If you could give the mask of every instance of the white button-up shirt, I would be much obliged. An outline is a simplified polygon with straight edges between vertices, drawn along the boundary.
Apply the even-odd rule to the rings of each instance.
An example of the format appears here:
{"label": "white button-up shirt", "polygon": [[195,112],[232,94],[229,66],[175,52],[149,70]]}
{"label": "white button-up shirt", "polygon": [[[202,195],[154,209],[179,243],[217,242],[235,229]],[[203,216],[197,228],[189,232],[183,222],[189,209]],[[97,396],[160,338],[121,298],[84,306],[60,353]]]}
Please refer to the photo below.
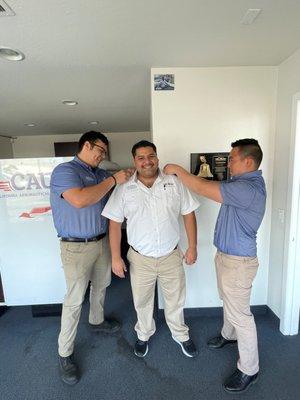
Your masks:
{"label": "white button-up shirt", "polygon": [[159,174],[152,187],[148,188],[141,182],[137,178],[136,172],[129,181],[116,187],[109,199],[102,213],[102,215],[116,222],[122,223],[125,217],[127,220],[127,233],[128,243],[136,250],[143,255],[157,258],[171,253],[178,243],[180,236],[179,216],[189,214],[198,208],[200,204],[191,194],[185,186],[173,175],[166,175],[159,171]]}

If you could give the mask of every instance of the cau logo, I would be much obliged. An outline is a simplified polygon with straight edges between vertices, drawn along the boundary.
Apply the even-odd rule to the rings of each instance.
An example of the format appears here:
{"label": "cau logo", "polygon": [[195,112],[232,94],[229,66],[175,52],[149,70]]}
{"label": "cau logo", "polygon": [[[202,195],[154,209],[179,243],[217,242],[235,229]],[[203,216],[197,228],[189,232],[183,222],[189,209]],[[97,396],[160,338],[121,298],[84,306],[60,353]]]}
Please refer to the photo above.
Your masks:
{"label": "cau logo", "polygon": [[8,192],[9,191],[35,190],[44,189],[50,189],[50,177],[51,173],[37,173],[39,174],[29,173],[25,174],[18,172],[13,174],[10,180],[4,181],[0,181],[0,190]]}

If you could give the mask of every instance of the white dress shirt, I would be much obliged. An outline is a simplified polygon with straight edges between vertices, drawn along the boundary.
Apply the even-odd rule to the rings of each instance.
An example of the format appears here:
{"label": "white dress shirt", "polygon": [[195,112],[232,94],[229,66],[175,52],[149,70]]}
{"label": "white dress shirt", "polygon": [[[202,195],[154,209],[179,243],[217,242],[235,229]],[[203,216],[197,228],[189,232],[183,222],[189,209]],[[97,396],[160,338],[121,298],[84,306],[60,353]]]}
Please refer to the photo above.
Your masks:
{"label": "white dress shirt", "polygon": [[129,245],[143,255],[157,258],[171,253],[177,245],[180,237],[179,216],[189,214],[198,208],[200,204],[191,194],[185,186],[173,175],[165,175],[159,169],[159,174],[152,187],[148,188],[141,182],[137,178],[136,173],[125,183],[116,187],[103,210],[102,215],[116,222],[122,223],[125,217],[127,221],[127,236]]}

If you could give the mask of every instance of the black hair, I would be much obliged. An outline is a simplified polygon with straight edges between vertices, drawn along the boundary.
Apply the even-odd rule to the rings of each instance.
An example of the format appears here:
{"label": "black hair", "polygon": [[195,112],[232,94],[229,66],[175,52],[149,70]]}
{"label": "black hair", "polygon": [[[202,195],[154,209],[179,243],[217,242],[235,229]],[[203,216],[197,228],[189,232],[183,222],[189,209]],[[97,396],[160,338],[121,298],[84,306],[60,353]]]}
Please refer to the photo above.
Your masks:
{"label": "black hair", "polygon": [[132,154],[134,158],[136,154],[136,150],[139,148],[146,147],[151,147],[157,154],[156,147],[153,143],[146,140],[142,140],[132,146]]}
{"label": "black hair", "polygon": [[239,149],[240,154],[242,158],[249,157],[253,159],[257,168],[258,169],[261,163],[263,157],[263,153],[261,148],[257,140],[255,139],[250,138],[246,138],[244,139],[240,139],[230,144],[232,148],[238,147]]}
{"label": "black hair", "polygon": [[85,142],[87,141],[92,145],[94,145],[96,141],[97,140],[101,140],[107,147],[109,143],[107,137],[103,134],[100,132],[93,131],[89,131],[89,132],[84,133],[79,140],[78,145],[78,151],[79,153],[82,149]]}

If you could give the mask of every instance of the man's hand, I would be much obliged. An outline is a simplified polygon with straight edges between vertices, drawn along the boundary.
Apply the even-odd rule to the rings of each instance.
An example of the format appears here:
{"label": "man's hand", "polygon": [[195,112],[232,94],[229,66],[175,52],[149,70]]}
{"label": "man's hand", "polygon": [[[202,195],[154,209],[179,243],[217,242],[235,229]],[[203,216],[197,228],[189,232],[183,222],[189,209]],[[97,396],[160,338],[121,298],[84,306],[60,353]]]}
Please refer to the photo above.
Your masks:
{"label": "man's hand", "polygon": [[133,175],[134,171],[134,169],[127,169],[125,170],[121,170],[116,173],[113,175],[116,180],[117,185],[118,184],[121,184],[127,182],[132,175]]}
{"label": "man's hand", "polygon": [[112,270],[114,274],[121,278],[125,278],[125,272],[127,272],[127,269],[125,264],[122,258],[117,258],[119,259],[112,259]]}
{"label": "man's hand", "polygon": [[176,164],[166,164],[164,168],[163,167],[163,172],[167,175],[177,175],[178,171],[183,168]]}
{"label": "man's hand", "polygon": [[174,164],[168,164],[164,166],[163,172],[168,175],[176,175],[187,188],[196,193],[202,196],[223,204],[223,199],[220,187],[221,187],[221,182],[217,181],[209,181],[204,178],[199,177],[194,175],[190,173],[182,167],[178,165]]}
{"label": "man's hand", "polygon": [[185,263],[188,265],[190,265],[194,264],[197,258],[197,248],[195,247],[188,247],[184,256]]}

